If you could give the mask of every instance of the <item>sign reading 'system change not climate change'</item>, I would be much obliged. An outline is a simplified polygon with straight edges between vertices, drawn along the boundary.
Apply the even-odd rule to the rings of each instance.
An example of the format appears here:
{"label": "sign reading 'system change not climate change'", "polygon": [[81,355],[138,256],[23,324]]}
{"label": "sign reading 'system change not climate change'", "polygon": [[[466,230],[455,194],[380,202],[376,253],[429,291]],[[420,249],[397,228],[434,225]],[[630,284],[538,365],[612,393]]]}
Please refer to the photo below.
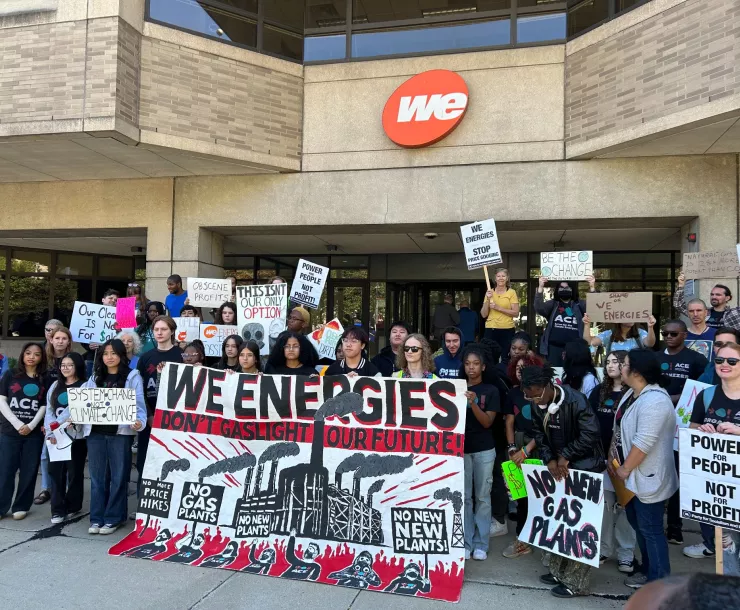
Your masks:
{"label": "sign reading 'system change not climate change'", "polygon": [[319,308],[318,307],[327,277],[329,272],[329,268],[301,259],[300,258],[294,280],[291,287],[290,299],[293,303],[297,303],[313,309]]}
{"label": "sign reading 'system change not climate change'", "polygon": [[136,412],[137,408],[135,390],[131,388],[69,388],[68,393],[70,416],[70,421],[76,424],[113,425],[133,424],[136,419]]}
{"label": "sign reading 'system change not climate change'", "polygon": [[482,221],[476,222],[461,226],[461,231],[468,270],[472,270],[490,265],[501,264],[503,261],[497,236],[496,226],[493,218]]}
{"label": "sign reading 'system change not climate change'", "polygon": [[589,317],[592,322],[616,323],[647,322],[652,314],[652,292],[618,293],[608,292],[610,293],[588,293],[587,298],[587,309]]}
{"label": "sign reading 'system change not climate change'", "polygon": [[551,281],[579,281],[584,280],[589,276],[593,275],[593,251],[569,251],[567,252],[540,252],[541,264],[540,262],[541,275]]}

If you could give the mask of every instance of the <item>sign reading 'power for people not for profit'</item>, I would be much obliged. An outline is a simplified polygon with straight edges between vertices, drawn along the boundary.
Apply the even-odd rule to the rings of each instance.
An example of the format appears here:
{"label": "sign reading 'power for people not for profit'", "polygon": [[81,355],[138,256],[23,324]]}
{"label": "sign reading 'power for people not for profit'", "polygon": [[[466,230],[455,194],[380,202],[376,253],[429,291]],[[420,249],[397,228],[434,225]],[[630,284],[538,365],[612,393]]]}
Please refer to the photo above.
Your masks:
{"label": "sign reading 'power for people not for profit'", "polygon": [[496,226],[493,218],[461,226],[461,232],[468,270],[472,270],[490,265],[501,264],[503,261],[497,236]]}

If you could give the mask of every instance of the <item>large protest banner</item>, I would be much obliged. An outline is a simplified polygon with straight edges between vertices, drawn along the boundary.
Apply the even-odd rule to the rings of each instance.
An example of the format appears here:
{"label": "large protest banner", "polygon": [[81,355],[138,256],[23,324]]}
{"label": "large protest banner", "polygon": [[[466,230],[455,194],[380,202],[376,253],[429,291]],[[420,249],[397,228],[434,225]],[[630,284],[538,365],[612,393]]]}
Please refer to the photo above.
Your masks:
{"label": "large protest banner", "polygon": [[682,428],[679,433],[680,507],[682,517],[723,528],[740,531],[740,437],[720,434],[707,434],[695,429]]}
{"label": "large protest banner", "polygon": [[459,600],[463,577],[464,557],[463,527],[465,384],[463,380],[433,380],[228,374],[224,371],[171,363],[162,372],[135,530],[110,550],[110,554],[189,564],[451,601]]}
{"label": "large protest banner", "polygon": [[501,253],[494,219],[480,221],[461,226],[461,233],[468,270],[474,270],[489,265],[501,264],[503,261]]}
{"label": "large protest banner", "polygon": [[279,334],[285,330],[287,314],[287,283],[262,285],[244,286],[237,286],[237,322],[239,329],[239,333],[245,341],[254,340],[260,347],[260,354],[267,356],[275,343]]}
{"label": "large protest banner", "polygon": [[116,311],[115,307],[75,301],[70,326],[73,341],[84,343],[102,343],[118,334],[115,328],[116,318]]}
{"label": "large protest banner", "polygon": [[738,259],[738,253],[737,249],[730,249],[726,250],[706,252],[684,253],[682,270],[686,278],[698,279],[736,278],[740,273],[740,263]]}
{"label": "large protest banner", "polygon": [[600,546],[600,536],[603,517],[604,487],[604,475],[570,469],[568,476],[557,482],[546,466],[522,464],[528,499],[528,516],[527,521],[519,536],[519,540],[542,549],[599,568]]}
{"label": "large protest banner", "polygon": [[586,280],[587,277],[593,275],[593,251],[558,251],[556,252],[540,252],[540,272],[542,276],[546,278],[550,281],[577,281]]}
{"label": "large protest banner", "polygon": [[329,272],[329,268],[311,262],[303,259],[299,259],[297,270],[291,287],[290,300],[295,303],[314,309],[318,308],[324,288]]}
{"label": "large protest banner", "polygon": [[190,277],[187,280],[187,288],[190,305],[197,307],[204,307],[217,308],[223,303],[231,301],[232,296],[231,287],[231,279],[200,278]]}
{"label": "large protest banner", "polygon": [[614,323],[647,322],[652,314],[652,292],[621,293],[617,292],[608,292],[604,293],[587,293],[587,310],[591,322]]}

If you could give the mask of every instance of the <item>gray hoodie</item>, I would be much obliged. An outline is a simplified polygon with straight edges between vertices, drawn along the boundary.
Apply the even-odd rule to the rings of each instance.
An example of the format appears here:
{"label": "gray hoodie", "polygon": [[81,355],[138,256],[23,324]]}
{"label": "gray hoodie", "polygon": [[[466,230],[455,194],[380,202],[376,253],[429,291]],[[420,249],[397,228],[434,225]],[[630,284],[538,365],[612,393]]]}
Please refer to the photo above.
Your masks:
{"label": "gray hoodie", "polygon": [[[634,446],[647,454],[642,463],[632,471],[626,481],[626,488],[635,493],[641,502],[651,504],[664,501],[671,497],[678,488],[678,479],[674,464],[673,443],[676,422],[674,406],[667,392],[657,385],[647,385],[621,420],[620,427],[625,460]],[[634,394],[630,388],[625,394],[620,403],[620,407]]]}

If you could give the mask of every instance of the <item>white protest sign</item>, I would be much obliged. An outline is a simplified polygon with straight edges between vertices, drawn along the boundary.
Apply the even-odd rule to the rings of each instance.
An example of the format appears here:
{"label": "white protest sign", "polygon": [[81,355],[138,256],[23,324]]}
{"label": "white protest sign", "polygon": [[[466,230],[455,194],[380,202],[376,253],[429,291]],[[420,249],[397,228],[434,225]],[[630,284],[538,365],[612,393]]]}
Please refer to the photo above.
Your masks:
{"label": "white protest sign", "polygon": [[706,434],[695,429],[684,428],[679,431],[680,506],[682,517],[719,527],[740,531],[740,437],[720,434]]}
{"label": "white protest sign", "polygon": [[191,305],[195,307],[218,307],[223,303],[231,301],[231,279],[195,278],[191,277],[187,279],[187,287],[188,297]]}
{"label": "white protest sign", "polygon": [[593,251],[570,251],[566,252],[540,252],[540,269],[541,275],[551,281],[579,281],[584,280],[589,276],[593,275]]}
{"label": "white protest sign", "polygon": [[300,258],[294,280],[291,287],[290,300],[310,308],[314,309],[318,308],[321,297],[329,272],[329,268],[301,259]]}
{"label": "white protest sign", "polygon": [[196,317],[176,317],[172,319],[176,322],[177,327],[175,335],[175,342],[191,342],[199,337],[200,318]]}
{"label": "white protest sign", "polygon": [[82,388],[68,388],[68,393],[70,416],[70,421],[75,424],[116,425],[133,424],[136,420],[137,407],[135,389],[131,388]]}
{"label": "white protest sign", "polygon": [[339,320],[335,318],[321,328],[314,331],[308,335],[309,340],[314,346],[319,354],[319,358],[328,358],[334,360],[336,352],[336,346],[343,334],[344,330]]}
{"label": "white protest sign", "polygon": [[599,566],[604,493],[604,475],[570,469],[567,477],[557,482],[546,466],[537,466],[524,463],[523,468],[529,506],[527,521],[519,536],[519,540],[547,551],[595,567]]}
{"label": "white protest sign", "polygon": [[116,308],[108,306],[76,301],[74,305],[70,326],[73,341],[84,343],[102,343],[114,337],[117,333],[114,327],[116,320]]}
{"label": "white protest sign", "polygon": [[698,394],[704,389],[711,386],[708,384],[688,379],[685,383],[684,388],[675,409],[676,417],[676,426],[674,440],[674,451],[678,451],[679,430],[689,426],[695,400]]}
{"label": "white protest sign", "polygon": [[265,356],[269,354],[279,335],[286,327],[288,297],[287,292],[287,283],[247,286],[237,286],[237,313],[238,333],[245,341],[254,340],[260,347],[260,354]]}
{"label": "white protest sign", "polygon": [[222,353],[222,345],[224,340],[231,335],[239,335],[239,330],[238,326],[228,325],[201,324],[199,338],[203,342],[205,350],[206,357],[221,357]]}
{"label": "white protest sign", "polygon": [[503,260],[500,251],[495,222],[492,218],[484,221],[475,222],[461,226],[461,231],[468,270],[474,270],[489,265],[501,264]]}

